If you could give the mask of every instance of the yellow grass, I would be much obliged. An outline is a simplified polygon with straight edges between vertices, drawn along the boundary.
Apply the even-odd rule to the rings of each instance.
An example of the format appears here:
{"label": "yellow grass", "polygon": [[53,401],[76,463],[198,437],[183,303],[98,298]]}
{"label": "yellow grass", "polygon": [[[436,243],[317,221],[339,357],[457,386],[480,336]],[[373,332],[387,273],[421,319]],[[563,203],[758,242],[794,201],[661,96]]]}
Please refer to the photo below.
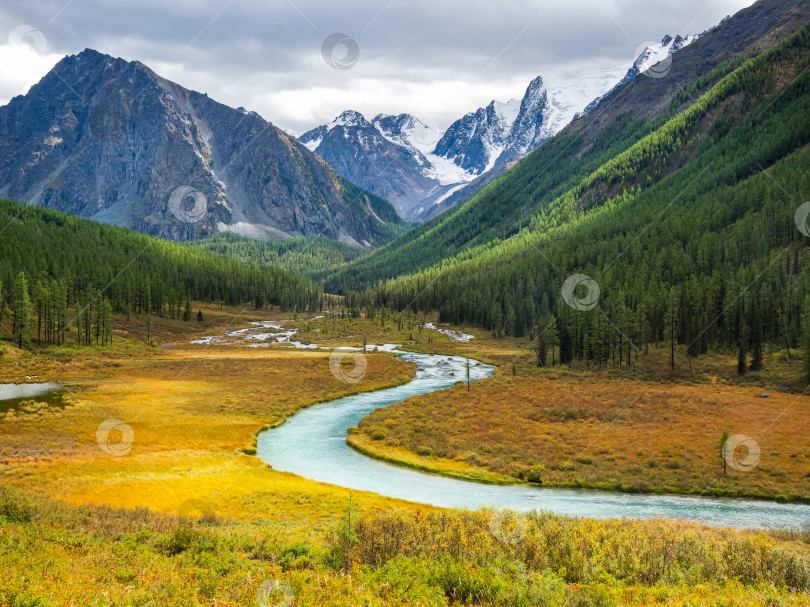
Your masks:
{"label": "yellow grass", "polygon": [[[500,365],[494,379],[473,384],[470,392],[463,386],[415,397],[370,415],[359,424],[363,433],[350,435],[350,444],[369,455],[414,468],[462,478],[502,482],[506,476],[516,483],[533,477],[549,485],[594,487],[618,490],[729,495],[810,500],[810,457],[801,438],[810,434],[810,396],[777,390],[773,386],[791,387],[801,362],[775,354],[766,358],[766,372],[738,379],[734,357],[717,355],[693,360],[693,377],[689,380],[688,362],[679,351],[676,372],[669,373],[664,349],[640,357],[635,368],[586,369],[581,361],[572,368],[537,369],[533,353],[526,349],[526,340],[494,340],[481,335],[473,342],[442,344],[442,349],[458,355],[467,355]],[[724,477],[718,445],[723,430],[750,437],[758,443],[762,452],[755,468],[747,472],[730,468]],[[745,457],[745,448],[739,448],[738,460]]]}
{"label": "yellow grass", "polygon": [[[27,498],[0,493],[4,513],[0,533],[0,566],[11,573],[0,585],[0,604],[117,605],[254,605],[261,581],[276,578],[295,589],[297,605],[444,606],[461,604],[458,593],[469,593],[464,605],[549,604],[696,605],[721,600],[730,605],[800,605],[807,595],[766,585],[776,578],[758,574],[750,584],[736,578],[753,553],[765,565],[781,558],[805,559],[806,536],[738,533],[664,521],[595,521],[546,515],[529,526],[529,541],[509,545],[493,536],[489,512],[448,512],[316,482],[273,470],[249,453],[257,430],[282,422],[301,408],[356,392],[399,384],[413,377],[413,366],[381,353],[367,353],[367,373],[357,385],[338,381],[328,368],[329,353],[292,348],[188,345],[192,339],[246,326],[252,320],[283,320],[303,330],[298,339],[324,344],[405,343],[408,349],[470,355],[501,366],[496,379],[473,384],[470,394],[459,387],[411,400],[387,411],[414,414],[407,427],[441,429],[458,418],[466,426],[457,438],[472,438],[489,450],[473,449],[481,458],[498,455],[511,431],[518,449],[522,439],[509,416],[518,418],[530,440],[544,421],[519,417],[553,402],[591,400],[594,413],[618,394],[647,384],[606,379],[595,399],[591,373],[537,372],[520,340],[493,340],[478,331],[472,344],[451,343],[444,335],[360,319],[292,319],[288,313],[196,306],[204,310],[205,323],[155,319],[153,341],[170,347],[146,346],[142,318],[119,319],[113,348],[45,348],[28,354],[0,344],[0,381],[63,381],[69,388],[68,406],[63,409],[36,407],[0,417],[0,483],[77,504],[100,504],[130,508],[143,505],[158,512],[225,517],[214,523],[204,517],[189,524],[180,519],[97,508],[71,510],[57,502],[37,501],[28,518],[13,518]],[[721,579],[708,578],[699,586],[652,577],[642,586],[639,564],[654,568],[676,537],[683,539],[685,552],[676,551],[691,568],[692,555],[730,565]],[[496,482],[512,482],[487,461],[417,456],[404,443],[386,446],[388,457],[463,478]],[[105,452],[95,436],[100,423],[111,418],[122,419],[133,431],[132,449],[122,457]],[[693,398],[710,399],[707,387],[651,384],[650,395],[694,390]],[[727,396],[702,403],[722,415],[750,413]],[[396,436],[398,424],[383,424],[389,439],[377,442],[362,434],[351,435],[359,449],[376,449]],[[565,422],[548,435],[563,446],[590,424],[567,427]],[[395,544],[397,548],[382,565],[363,551]],[[673,426],[684,439],[698,418],[683,411],[683,424]],[[782,405],[789,395],[780,394],[763,404]],[[114,446],[125,434],[113,429],[108,440]],[[635,556],[616,560],[616,549]],[[794,583],[807,587],[799,569]],[[350,501],[361,513],[346,512]],[[595,544],[581,550],[585,537]]]}
{"label": "yellow grass", "polygon": [[[192,339],[246,326],[249,321],[290,318],[288,314],[225,309],[207,306],[205,323],[164,320],[155,323],[153,338],[157,343],[177,343],[173,347],[151,348],[139,342],[145,338],[140,319],[118,319],[114,348],[55,348],[29,355],[7,348],[0,381],[16,381],[35,375],[35,381],[64,381],[72,403],[64,410],[53,408],[33,414],[17,413],[0,418],[0,472],[3,482],[78,504],[92,502],[124,507],[145,506],[160,512],[174,512],[186,502],[204,503],[216,513],[238,519],[266,518],[315,521],[337,515],[348,499],[349,491],[274,471],[254,457],[238,452],[254,446],[256,430],[279,423],[301,408],[352,393],[398,384],[412,378],[413,366],[384,353],[368,353],[368,370],[360,383],[350,384],[337,380],[328,367],[329,352],[283,348],[188,345]],[[122,457],[105,453],[97,443],[96,430],[108,418],[122,419],[135,432],[131,451]],[[362,506],[390,506],[398,501],[363,493],[357,498]],[[109,437],[113,445],[123,436],[115,429]]]}

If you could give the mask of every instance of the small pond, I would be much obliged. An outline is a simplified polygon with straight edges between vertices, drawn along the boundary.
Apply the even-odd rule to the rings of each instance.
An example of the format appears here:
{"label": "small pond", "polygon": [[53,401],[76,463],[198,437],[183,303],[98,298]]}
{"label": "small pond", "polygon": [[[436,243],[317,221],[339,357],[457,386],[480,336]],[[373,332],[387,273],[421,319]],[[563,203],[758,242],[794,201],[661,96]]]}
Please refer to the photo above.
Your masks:
{"label": "small pond", "polygon": [[62,408],[66,406],[64,385],[54,382],[47,382],[43,383],[32,383],[16,384],[12,383],[0,384],[0,414],[4,414],[13,409],[18,411],[25,407],[28,401],[32,401]]}

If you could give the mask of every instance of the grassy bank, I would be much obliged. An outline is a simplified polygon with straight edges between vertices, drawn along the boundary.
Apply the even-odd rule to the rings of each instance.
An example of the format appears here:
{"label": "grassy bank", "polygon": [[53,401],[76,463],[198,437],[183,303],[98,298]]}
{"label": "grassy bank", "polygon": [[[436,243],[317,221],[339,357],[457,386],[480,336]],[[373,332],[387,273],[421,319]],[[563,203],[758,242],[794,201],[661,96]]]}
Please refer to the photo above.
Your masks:
{"label": "grassy bank", "polygon": [[357,512],[347,500],[342,517],[320,529],[267,520],[242,522],[208,513],[192,517],[98,506],[76,506],[0,487],[0,566],[5,573],[0,582],[0,604],[15,607],[77,605],[87,606],[204,605],[244,606],[291,605],[329,607],[350,605],[387,606],[558,606],[681,605],[800,606],[810,601],[810,534],[744,532],[657,520],[594,521],[539,513],[519,517],[496,511],[409,511],[398,508]]}
{"label": "grassy bank", "polygon": [[[726,380],[732,357],[720,355],[693,360],[693,377],[684,376],[682,367],[668,373],[665,351],[652,349],[635,368],[537,368],[531,352],[521,351],[516,341],[481,338],[465,343],[440,344],[445,353],[470,356],[500,364],[493,379],[474,383],[469,391],[463,384],[439,392],[417,396],[366,416],[350,439],[351,445],[367,454],[396,464],[453,477],[493,482],[529,482],[558,487],[572,487],[642,493],[659,493],[810,501],[810,456],[796,438],[810,432],[810,397],[773,388],[787,387],[801,363],[773,352],[766,361],[767,372]],[[723,430],[752,438],[759,450],[752,468],[723,466],[719,445]],[[747,450],[743,447],[734,453],[738,461],[745,461]]]}

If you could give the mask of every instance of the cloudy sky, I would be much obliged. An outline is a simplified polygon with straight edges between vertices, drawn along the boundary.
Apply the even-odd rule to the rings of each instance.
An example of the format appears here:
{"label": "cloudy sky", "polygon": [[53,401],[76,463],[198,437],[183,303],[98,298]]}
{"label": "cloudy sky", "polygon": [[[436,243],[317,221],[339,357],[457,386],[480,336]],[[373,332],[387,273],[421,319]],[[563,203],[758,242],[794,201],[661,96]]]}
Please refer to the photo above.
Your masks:
{"label": "cloudy sky", "polygon": [[[521,97],[529,81],[538,75],[559,83],[583,73],[629,67],[640,44],[668,35],[698,33],[750,4],[752,0],[462,0],[339,0],[4,0],[0,6],[0,105],[23,93],[64,56],[89,48],[131,60],[140,60],[165,77],[231,105],[255,110],[282,128],[301,132],[332,119],[344,109],[356,109],[370,117],[380,113],[411,112],[437,128],[446,128],[454,119],[494,99]],[[333,34],[342,34],[348,39],[335,44]]]}

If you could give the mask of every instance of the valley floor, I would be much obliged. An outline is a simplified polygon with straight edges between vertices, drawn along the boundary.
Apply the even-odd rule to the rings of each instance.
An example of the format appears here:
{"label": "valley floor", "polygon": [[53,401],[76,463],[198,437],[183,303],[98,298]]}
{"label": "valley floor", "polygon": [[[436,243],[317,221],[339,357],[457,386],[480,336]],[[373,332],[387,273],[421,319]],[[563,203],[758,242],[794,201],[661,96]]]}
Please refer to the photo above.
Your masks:
{"label": "valley floor", "polygon": [[[300,330],[297,339],[321,344],[408,343],[408,349],[470,354],[501,366],[497,378],[411,400],[373,416],[362,428],[377,424],[387,436],[371,443],[409,451],[412,428],[421,427],[424,438],[449,429],[465,458],[425,456],[427,462],[442,462],[478,473],[513,475],[515,471],[496,462],[517,462],[506,445],[523,410],[540,413],[528,437],[543,429],[558,458],[535,455],[527,442],[525,469],[547,462],[543,481],[567,480],[550,474],[601,470],[626,483],[625,471],[638,460],[660,459],[659,467],[644,466],[638,478],[653,483],[659,471],[689,484],[696,474],[710,476],[712,485],[723,488],[716,455],[695,446],[681,468],[666,465],[700,431],[716,442],[720,420],[735,416],[759,421],[768,414],[763,405],[782,409],[789,394],[736,405],[733,396],[754,395],[752,388],[643,384],[653,400],[627,409],[629,424],[607,422],[598,414],[635,389],[626,377],[606,378],[596,394],[586,372],[536,371],[522,343],[477,336],[471,343],[455,342],[412,321],[296,317],[277,311],[196,306],[204,312],[204,322],[156,319],[151,338],[159,345],[147,347],[143,318],[117,318],[113,347],[50,347],[28,353],[0,342],[0,382],[60,381],[68,387],[65,409],[30,404],[0,418],[0,605],[294,605],[317,605],[567,605],[806,604],[810,578],[810,533],[739,532],[664,521],[593,521],[546,514],[516,519],[505,513],[445,511],[318,483],[273,470],[253,456],[255,433],[316,402],[401,383],[413,376],[413,366],[383,352],[368,352],[362,382],[342,382],[329,368],[329,351],[190,342],[247,326],[250,321],[282,320]],[[741,485],[737,475],[729,476],[730,488],[807,495],[804,451],[794,458],[789,434],[778,422],[767,435],[780,441],[763,445],[761,471],[770,481]],[[652,424],[648,443],[626,447],[628,433],[600,442],[593,463],[578,462],[588,455],[580,442],[634,423]],[[661,420],[649,408],[687,395],[712,413],[711,425],[681,406],[683,420]],[[466,436],[446,415],[463,401],[478,413]],[[802,400],[781,416],[802,437],[807,409]],[[429,415],[436,423],[377,423],[376,415],[406,419],[416,405],[421,416]],[[105,436],[98,433],[101,423],[112,418],[124,422]],[[573,461],[574,471],[554,470],[553,463],[564,457]],[[665,444],[658,434],[661,425],[671,425],[673,439]],[[613,456],[613,470],[597,464]],[[475,434],[491,422],[488,437]],[[782,477],[771,472],[782,465],[788,470]],[[469,449],[463,441],[472,441],[484,448]]]}
{"label": "valley floor", "polygon": [[[768,356],[767,373],[736,377],[736,358],[717,355],[692,361],[693,377],[689,376],[687,359],[682,359],[673,374],[667,369],[669,350],[654,348],[631,367],[592,369],[562,366],[539,370],[532,352],[514,340],[492,340],[481,334],[474,342],[453,345],[455,354],[483,355],[500,366],[495,378],[488,381],[416,397],[370,414],[349,437],[350,444],[364,453],[397,463],[450,476],[500,483],[530,482],[553,486],[586,487],[636,492],[690,493],[700,495],[733,496],[810,501],[810,455],[802,438],[810,434],[810,396],[790,391],[792,374],[800,375],[800,360],[789,363],[783,352]],[[724,468],[719,446],[723,430],[752,438],[759,450],[756,463]],[[741,462],[747,458],[744,444],[736,454]]]}

